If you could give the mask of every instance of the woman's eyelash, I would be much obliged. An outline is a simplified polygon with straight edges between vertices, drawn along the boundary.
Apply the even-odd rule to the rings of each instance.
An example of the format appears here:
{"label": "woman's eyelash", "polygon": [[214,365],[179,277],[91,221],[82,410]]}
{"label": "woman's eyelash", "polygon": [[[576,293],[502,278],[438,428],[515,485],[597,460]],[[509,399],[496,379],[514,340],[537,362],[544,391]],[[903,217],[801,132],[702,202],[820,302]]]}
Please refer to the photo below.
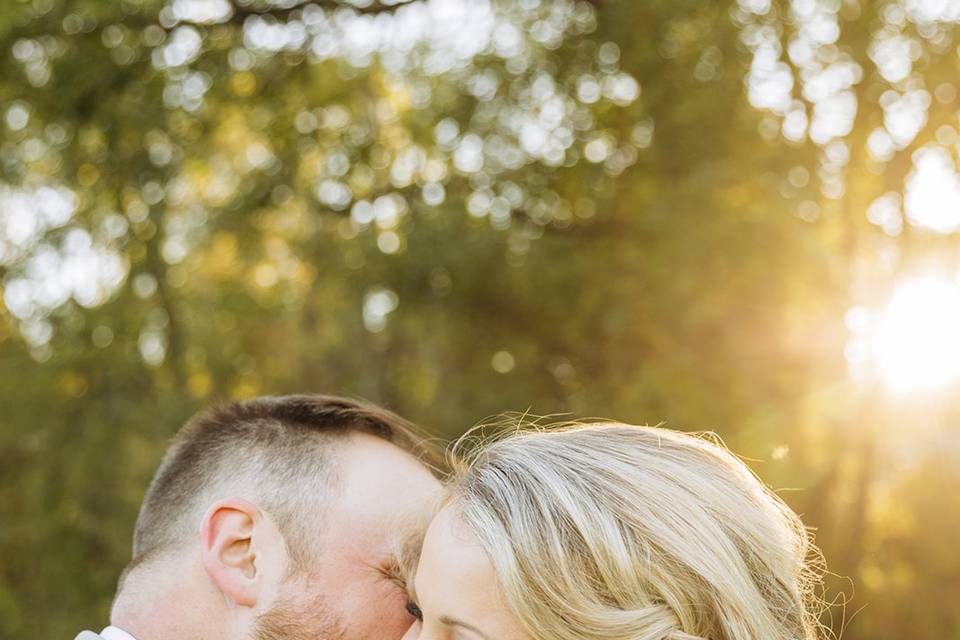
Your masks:
{"label": "woman's eyelash", "polygon": [[409,600],[408,600],[406,604],[406,609],[409,614],[414,617],[418,620],[423,621],[423,615],[421,610],[417,604]]}

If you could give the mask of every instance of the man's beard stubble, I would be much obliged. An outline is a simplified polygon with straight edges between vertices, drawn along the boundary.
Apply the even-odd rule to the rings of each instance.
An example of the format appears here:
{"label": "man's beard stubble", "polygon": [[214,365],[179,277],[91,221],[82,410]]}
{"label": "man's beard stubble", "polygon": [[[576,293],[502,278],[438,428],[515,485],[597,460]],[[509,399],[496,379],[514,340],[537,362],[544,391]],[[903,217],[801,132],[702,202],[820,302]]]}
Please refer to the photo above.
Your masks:
{"label": "man's beard stubble", "polygon": [[297,598],[283,597],[273,608],[258,617],[252,640],[346,640],[347,636],[342,620],[331,613],[322,598]]}

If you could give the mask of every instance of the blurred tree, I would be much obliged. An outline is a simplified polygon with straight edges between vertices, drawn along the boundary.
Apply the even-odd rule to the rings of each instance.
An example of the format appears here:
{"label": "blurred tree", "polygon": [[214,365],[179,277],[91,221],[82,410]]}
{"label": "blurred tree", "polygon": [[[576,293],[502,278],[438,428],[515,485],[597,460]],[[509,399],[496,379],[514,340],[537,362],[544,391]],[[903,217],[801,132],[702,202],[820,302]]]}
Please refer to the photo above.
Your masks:
{"label": "blurred tree", "polygon": [[140,499],[170,435],[194,411],[216,400],[307,390],[354,394],[382,402],[448,437],[499,411],[567,412],[717,431],[774,486],[801,489],[784,495],[818,532],[832,567],[858,584],[852,607],[883,598],[884,616],[856,616],[844,637],[943,636],[960,618],[945,612],[926,626],[913,602],[941,602],[957,569],[945,564],[941,583],[898,579],[906,567],[934,566],[957,527],[948,517],[923,527],[902,527],[896,513],[922,519],[938,506],[919,481],[941,468],[924,457],[903,473],[890,452],[918,447],[908,433],[892,433],[873,458],[861,455],[885,425],[862,429],[872,397],[847,381],[845,314],[850,306],[875,304],[898,274],[931,257],[954,267],[957,215],[917,189],[924,180],[955,171],[957,13],[948,2],[834,0],[647,1],[385,2],[16,0],[0,6],[2,137],[0,141],[0,397],[4,398],[0,458],[0,636],[63,636],[104,621]]}

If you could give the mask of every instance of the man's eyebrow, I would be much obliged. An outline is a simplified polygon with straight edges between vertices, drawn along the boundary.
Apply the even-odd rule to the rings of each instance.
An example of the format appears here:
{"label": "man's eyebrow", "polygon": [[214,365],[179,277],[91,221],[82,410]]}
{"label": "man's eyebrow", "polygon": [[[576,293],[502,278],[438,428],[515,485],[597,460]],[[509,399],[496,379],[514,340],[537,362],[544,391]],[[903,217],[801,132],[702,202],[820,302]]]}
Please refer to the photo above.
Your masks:
{"label": "man's eyebrow", "polygon": [[427,529],[433,517],[441,508],[442,493],[438,493],[434,498],[424,505],[422,509],[406,514],[394,524],[394,532],[392,536],[392,569],[396,579],[405,584],[409,596],[413,599],[414,593],[414,579]]}
{"label": "man's eyebrow", "polygon": [[426,529],[426,524],[424,517],[419,516],[397,524],[392,542],[391,564],[390,571],[392,577],[405,586],[408,596],[413,600],[414,594],[414,578]]}
{"label": "man's eyebrow", "polygon": [[489,638],[486,634],[476,627],[460,620],[446,616],[440,617],[440,622],[449,626],[459,626],[473,632],[485,640],[489,640]]}

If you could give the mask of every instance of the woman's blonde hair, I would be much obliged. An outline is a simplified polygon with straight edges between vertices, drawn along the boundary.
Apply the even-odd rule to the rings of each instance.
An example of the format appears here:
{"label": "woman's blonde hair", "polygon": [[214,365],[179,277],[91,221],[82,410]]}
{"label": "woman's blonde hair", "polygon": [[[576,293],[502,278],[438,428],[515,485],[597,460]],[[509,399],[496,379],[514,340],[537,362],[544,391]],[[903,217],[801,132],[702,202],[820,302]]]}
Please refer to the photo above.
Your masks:
{"label": "woman's blonde hair", "polygon": [[816,613],[810,605],[818,578],[815,547],[799,518],[736,457],[715,441],[662,428],[598,423],[519,431],[463,453],[471,436],[454,447],[460,461],[451,485],[451,502],[482,543],[495,569],[504,598],[534,640],[812,640],[820,635]]}

